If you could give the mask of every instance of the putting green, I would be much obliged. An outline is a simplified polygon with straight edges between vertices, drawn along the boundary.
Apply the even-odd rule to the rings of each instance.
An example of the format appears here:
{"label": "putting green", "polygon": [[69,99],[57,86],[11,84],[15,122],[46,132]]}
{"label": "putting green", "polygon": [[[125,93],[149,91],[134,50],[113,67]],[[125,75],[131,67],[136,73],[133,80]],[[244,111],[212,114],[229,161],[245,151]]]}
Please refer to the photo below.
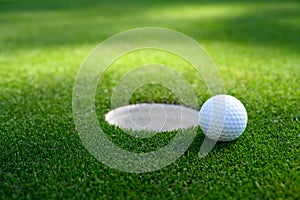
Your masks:
{"label": "putting green", "polygon": [[[300,177],[299,163],[300,147],[299,139],[300,61],[300,3],[296,1],[279,2],[275,1],[195,1],[188,2],[180,1],[100,1],[25,1],[14,0],[0,2],[0,152],[0,199],[55,199],[66,198],[157,199],[194,198],[217,199],[299,199]],[[235,96],[242,101],[248,112],[248,125],[244,134],[235,142],[217,144],[207,157],[200,159],[197,154],[204,138],[202,131],[196,128],[197,136],[189,148],[177,161],[162,169],[151,173],[135,174],[121,172],[110,168],[95,159],[83,145],[77,133],[72,114],[72,94],[77,72],[81,64],[97,44],[114,34],[131,28],[155,26],[174,29],[192,37],[204,47],[217,65],[223,80],[226,93]],[[98,120],[110,140],[120,148],[136,153],[154,151],[167,145],[177,132],[159,133],[150,138],[136,138],[126,134],[116,127],[108,125],[105,121],[105,115],[110,109],[110,95],[114,87],[127,70],[142,63],[158,63],[172,67],[188,80],[197,95],[199,105],[203,104],[210,95],[202,78],[194,72],[189,63],[169,53],[145,50],[124,56],[112,64],[99,86],[95,97]],[[178,103],[176,96],[169,90],[158,85],[150,84],[137,89],[131,96],[130,103],[154,102],[159,103]],[[185,131],[191,134],[196,130],[192,128]]]}

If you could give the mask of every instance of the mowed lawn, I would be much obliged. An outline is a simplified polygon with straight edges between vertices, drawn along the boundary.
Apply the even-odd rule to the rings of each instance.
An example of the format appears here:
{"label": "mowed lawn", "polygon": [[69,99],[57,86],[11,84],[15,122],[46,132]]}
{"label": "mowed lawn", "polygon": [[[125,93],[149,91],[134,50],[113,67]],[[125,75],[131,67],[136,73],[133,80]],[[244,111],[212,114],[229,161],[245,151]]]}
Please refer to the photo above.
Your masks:
{"label": "mowed lawn", "polygon": [[[300,2],[294,1],[198,1],[85,1],[26,1],[16,0],[6,1],[0,0],[0,195],[0,199],[175,199],[300,199],[300,36]],[[122,172],[108,167],[95,159],[82,144],[75,126],[72,113],[72,92],[77,73],[82,63],[97,44],[114,34],[137,27],[164,27],[179,31],[192,37],[203,46],[216,64],[222,77],[226,93],[237,97],[243,102],[248,112],[248,125],[244,134],[236,141],[228,143],[218,143],[208,155],[201,159],[197,155],[204,137],[201,130],[197,128],[197,136],[187,152],[172,164],[160,170],[148,173],[136,174]],[[98,89],[96,97],[96,106],[100,124],[104,126],[107,134],[116,145],[133,152],[146,152],[158,149],[167,144],[176,132],[160,133],[149,139],[138,139],[127,135],[121,130],[104,123],[104,114],[110,110],[110,94],[118,80],[128,69],[140,63],[155,62],[167,64],[177,69],[190,82],[196,93],[200,107],[210,96],[203,81],[184,60],[165,52],[155,52],[148,50],[128,55],[113,64]],[[133,93],[130,103],[148,102],[177,103],[176,97],[169,91],[157,85],[147,85]]]}

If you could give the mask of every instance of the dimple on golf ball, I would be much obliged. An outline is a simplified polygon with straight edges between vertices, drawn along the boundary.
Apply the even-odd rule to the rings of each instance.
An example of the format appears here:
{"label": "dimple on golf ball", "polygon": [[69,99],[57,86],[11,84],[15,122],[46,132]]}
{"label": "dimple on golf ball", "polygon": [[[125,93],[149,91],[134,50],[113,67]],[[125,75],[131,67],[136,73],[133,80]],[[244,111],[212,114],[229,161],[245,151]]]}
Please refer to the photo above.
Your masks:
{"label": "dimple on golf ball", "polygon": [[236,98],[232,96],[223,94],[221,95],[217,95],[212,97],[206,101],[203,105],[200,110],[199,117],[199,123],[202,130],[207,137],[214,140],[223,141],[231,141],[237,139],[244,131],[246,127],[247,123],[247,112],[243,104]]}

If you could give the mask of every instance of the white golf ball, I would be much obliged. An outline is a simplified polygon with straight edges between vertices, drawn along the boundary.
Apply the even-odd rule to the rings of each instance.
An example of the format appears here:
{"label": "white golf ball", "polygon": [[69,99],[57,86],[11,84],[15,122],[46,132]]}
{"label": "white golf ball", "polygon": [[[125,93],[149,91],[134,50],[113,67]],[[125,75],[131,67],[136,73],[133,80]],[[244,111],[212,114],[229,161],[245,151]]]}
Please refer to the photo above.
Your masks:
{"label": "white golf ball", "polygon": [[204,133],[207,137],[214,140],[225,141],[231,141],[237,139],[244,131],[246,127],[247,123],[247,112],[243,104],[236,98],[232,96],[223,94],[221,95],[217,95],[212,97],[205,102],[201,108],[199,115],[199,122],[200,126]]}

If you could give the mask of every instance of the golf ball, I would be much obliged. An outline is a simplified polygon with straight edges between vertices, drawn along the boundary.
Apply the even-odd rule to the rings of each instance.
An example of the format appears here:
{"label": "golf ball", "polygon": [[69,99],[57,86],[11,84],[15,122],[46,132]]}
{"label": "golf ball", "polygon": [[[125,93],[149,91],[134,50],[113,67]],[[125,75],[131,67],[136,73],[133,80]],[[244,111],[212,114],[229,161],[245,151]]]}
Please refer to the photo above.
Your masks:
{"label": "golf ball", "polygon": [[199,123],[202,130],[207,137],[214,140],[225,141],[231,141],[237,139],[244,131],[246,127],[247,123],[247,112],[243,104],[236,98],[232,96],[223,94],[221,95],[217,95],[212,97],[206,101],[203,105],[200,110],[199,117]]}

